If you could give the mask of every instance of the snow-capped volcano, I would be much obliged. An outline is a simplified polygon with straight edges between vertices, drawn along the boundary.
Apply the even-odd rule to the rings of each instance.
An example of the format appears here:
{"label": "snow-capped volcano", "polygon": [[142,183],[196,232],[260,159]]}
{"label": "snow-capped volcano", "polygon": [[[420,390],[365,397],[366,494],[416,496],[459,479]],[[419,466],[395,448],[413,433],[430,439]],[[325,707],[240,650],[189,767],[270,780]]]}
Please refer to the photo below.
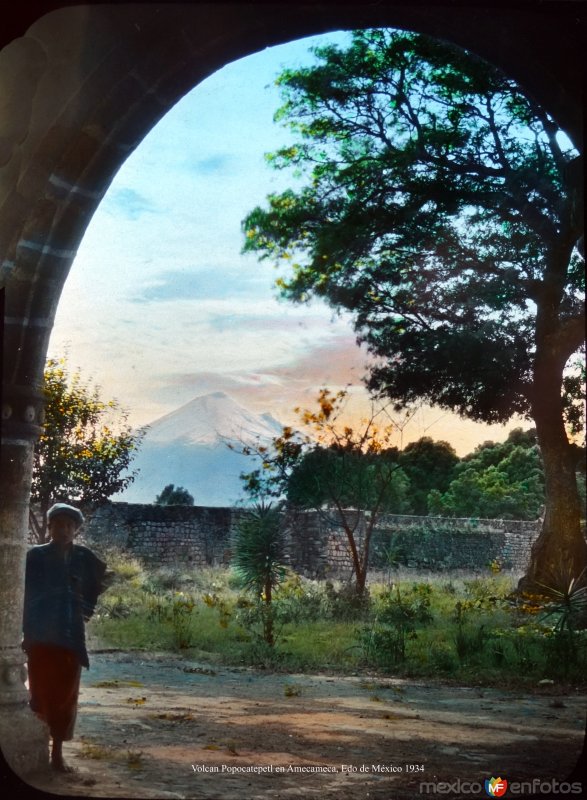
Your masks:
{"label": "snow-capped volcano", "polygon": [[189,443],[200,445],[214,445],[227,442],[251,444],[260,439],[266,443],[281,432],[281,426],[270,414],[256,415],[240,405],[224,392],[215,392],[197,397],[178,409],[158,419],[149,426],[147,441],[155,443]]}
{"label": "snow-capped volcano", "polygon": [[178,409],[156,420],[148,426],[146,436],[130,469],[140,471],[134,482],[124,492],[110,498],[115,501],[138,503],[153,503],[164,487],[169,484],[187,489],[193,497],[196,505],[207,506],[231,506],[245,498],[239,474],[252,471],[259,463],[255,458],[239,453],[239,445],[269,444],[273,438],[281,433],[282,425],[269,414],[254,414],[223,392],[215,392],[197,397]]}

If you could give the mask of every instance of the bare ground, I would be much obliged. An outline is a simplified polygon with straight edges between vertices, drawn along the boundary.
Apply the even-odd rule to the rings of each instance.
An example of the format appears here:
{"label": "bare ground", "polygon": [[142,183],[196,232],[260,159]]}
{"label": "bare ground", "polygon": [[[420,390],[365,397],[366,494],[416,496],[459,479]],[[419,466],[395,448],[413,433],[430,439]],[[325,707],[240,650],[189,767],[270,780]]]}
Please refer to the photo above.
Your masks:
{"label": "bare ground", "polygon": [[[406,800],[423,796],[421,782],[483,781],[488,778],[563,780],[577,760],[582,745],[587,695],[543,685],[530,693],[459,687],[368,676],[296,675],[219,667],[161,654],[129,653],[94,653],[90,672],[84,672],[75,740],[65,744],[65,757],[76,772],[71,775],[44,774],[36,777],[32,785],[59,796],[147,798],[183,798],[213,800],[263,800],[305,797],[323,800]],[[442,797],[462,796],[445,790]]]}

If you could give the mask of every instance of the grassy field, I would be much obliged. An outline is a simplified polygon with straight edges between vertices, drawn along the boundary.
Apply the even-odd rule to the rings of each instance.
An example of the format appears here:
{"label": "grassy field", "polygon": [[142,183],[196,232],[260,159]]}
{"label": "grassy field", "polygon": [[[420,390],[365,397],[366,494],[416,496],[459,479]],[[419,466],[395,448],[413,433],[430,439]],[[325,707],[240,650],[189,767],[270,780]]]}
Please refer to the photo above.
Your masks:
{"label": "grassy field", "polygon": [[580,629],[580,605],[562,601],[547,603],[514,595],[516,581],[512,576],[489,573],[485,576],[396,574],[372,578],[367,599],[358,603],[349,587],[335,582],[310,581],[291,573],[275,592],[272,609],[277,637],[273,648],[262,639],[264,604],[240,586],[238,578],[228,569],[208,569],[185,573],[146,570],[139,562],[121,554],[110,553],[108,559],[116,579],[102,597],[94,618],[88,626],[92,646],[178,652],[205,662],[257,666],[288,671],[376,672],[406,677],[443,679],[471,685],[527,686],[546,681],[577,686],[587,686],[587,631]]}

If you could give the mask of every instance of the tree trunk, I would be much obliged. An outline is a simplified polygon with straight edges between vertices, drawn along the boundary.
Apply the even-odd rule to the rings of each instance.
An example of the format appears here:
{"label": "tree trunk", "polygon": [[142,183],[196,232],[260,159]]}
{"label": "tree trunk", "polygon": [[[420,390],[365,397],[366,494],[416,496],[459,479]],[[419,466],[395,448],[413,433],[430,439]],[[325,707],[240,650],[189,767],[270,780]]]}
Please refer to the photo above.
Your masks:
{"label": "tree trunk", "polygon": [[358,551],[356,539],[354,534],[360,521],[360,511],[356,510],[357,519],[357,523],[351,528],[346,515],[347,511],[338,503],[336,505],[340,520],[347,537],[355,575],[355,592],[358,597],[362,597],[365,591],[366,579],[366,570],[362,569],[361,559]]}
{"label": "tree trunk", "polygon": [[541,364],[537,357],[533,396],[533,416],[542,457],[545,480],[546,505],[541,533],[532,548],[530,563],[526,574],[519,583],[519,590],[538,593],[546,587],[561,589],[567,588],[572,578],[577,578],[587,566],[587,544],[581,529],[580,504],[576,479],[575,458],[564,428],[561,394],[563,358],[544,358]]}
{"label": "tree trunk", "polygon": [[[352,542],[352,547],[353,557],[355,564],[355,577],[356,575],[355,591],[356,597],[360,599],[364,597],[366,589],[366,582],[368,570],[368,565],[365,556],[365,547],[368,546],[367,531],[362,546],[363,550],[362,557],[357,546],[357,540],[353,532],[348,534]],[[359,536],[361,532],[361,522],[364,526],[364,512],[357,510],[357,517],[358,523],[355,527],[355,532],[359,527]]]}
{"label": "tree trunk", "polygon": [[264,639],[270,646],[274,646],[273,621],[272,594],[272,586],[270,578],[268,578],[265,583],[265,596],[264,601],[265,605],[264,624]]}

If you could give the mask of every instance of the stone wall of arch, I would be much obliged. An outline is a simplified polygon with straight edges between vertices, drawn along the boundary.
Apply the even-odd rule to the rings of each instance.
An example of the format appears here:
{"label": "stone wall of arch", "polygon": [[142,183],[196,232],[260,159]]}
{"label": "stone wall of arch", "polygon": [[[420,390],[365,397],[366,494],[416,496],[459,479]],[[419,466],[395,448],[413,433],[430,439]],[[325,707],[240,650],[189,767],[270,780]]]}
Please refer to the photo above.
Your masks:
{"label": "stone wall of arch", "polygon": [[0,568],[4,577],[0,590],[0,743],[3,753],[18,772],[25,772],[45,764],[45,735],[28,712],[20,640],[23,572],[33,445],[42,427],[43,405],[39,388],[48,342],[59,297],[86,226],[122,162],[166,111],[200,80],[229,61],[273,44],[333,29],[389,25],[423,31],[469,48],[503,67],[548,108],[580,148],[581,137],[584,10],[558,3],[527,4],[499,12],[492,6],[465,6],[415,2],[408,4],[370,2],[272,3],[154,3],[79,5],[69,3],[23,4],[20,21],[3,24],[0,54],[0,284],[3,312],[2,448],[0,455]]}

